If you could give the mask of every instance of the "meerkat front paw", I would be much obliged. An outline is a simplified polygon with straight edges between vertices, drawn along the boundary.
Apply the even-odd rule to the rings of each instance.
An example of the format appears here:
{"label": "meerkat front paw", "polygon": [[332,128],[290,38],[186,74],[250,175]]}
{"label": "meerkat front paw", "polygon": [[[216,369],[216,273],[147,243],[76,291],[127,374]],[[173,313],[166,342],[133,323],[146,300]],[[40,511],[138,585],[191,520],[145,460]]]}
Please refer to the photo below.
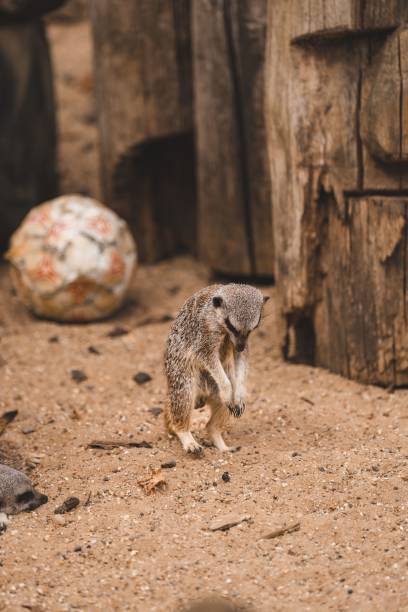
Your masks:
{"label": "meerkat front paw", "polygon": [[9,523],[9,520],[6,514],[4,513],[0,513],[0,533],[5,532]]}
{"label": "meerkat front paw", "polygon": [[245,402],[242,400],[238,400],[238,401],[231,403],[228,404],[228,409],[231,414],[236,418],[240,418],[243,414],[245,410]]}

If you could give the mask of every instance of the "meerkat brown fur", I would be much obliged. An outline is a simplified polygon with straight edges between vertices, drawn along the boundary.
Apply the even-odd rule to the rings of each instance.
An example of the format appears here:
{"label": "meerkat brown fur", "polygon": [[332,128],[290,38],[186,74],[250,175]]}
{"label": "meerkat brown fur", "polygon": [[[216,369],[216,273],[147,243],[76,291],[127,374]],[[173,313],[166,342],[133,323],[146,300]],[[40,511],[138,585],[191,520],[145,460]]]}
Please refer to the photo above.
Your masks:
{"label": "meerkat brown fur", "polygon": [[247,369],[248,351],[247,343],[249,334],[260,324],[263,305],[267,299],[258,289],[246,284],[229,284],[224,285],[212,285],[197,292],[184,303],[171,327],[167,342],[165,356],[165,367],[168,384],[168,400],[165,412],[165,420],[169,432],[177,435],[185,451],[198,454],[202,452],[202,448],[196,441],[191,432],[191,415],[194,408],[207,404],[211,410],[211,416],[206,428],[212,443],[221,451],[237,450],[226,445],[221,434],[231,415],[238,418],[245,411],[245,381]]}

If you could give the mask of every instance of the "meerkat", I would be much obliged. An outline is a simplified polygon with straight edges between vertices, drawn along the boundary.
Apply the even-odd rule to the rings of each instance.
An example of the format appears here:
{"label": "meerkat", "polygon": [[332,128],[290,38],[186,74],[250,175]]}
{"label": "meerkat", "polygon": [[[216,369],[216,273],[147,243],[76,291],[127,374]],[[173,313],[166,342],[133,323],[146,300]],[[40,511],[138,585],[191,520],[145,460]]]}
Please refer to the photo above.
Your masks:
{"label": "meerkat", "polygon": [[8,523],[8,515],[15,514],[24,511],[28,512],[34,510],[48,501],[48,497],[38,492],[33,486],[29,478],[22,472],[0,463],[0,532],[6,530]]}
{"label": "meerkat", "polygon": [[191,434],[191,416],[193,408],[208,405],[212,411],[207,426],[207,430],[213,445],[221,451],[234,451],[238,448],[227,446],[222,436],[222,432],[229,419],[229,415],[239,418],[245,411],[245,382],[247,371],[249,334],[260,324],[263,305],[269,299],[256,288],[245,284],[210,285],[195,293],[184,303],[172,325],[167,341],[165,353],[165,368],[168,385],[168,399],[165,411],[165,422],[169,432],[177,435],[186,452],[200,454],[203,450]]}

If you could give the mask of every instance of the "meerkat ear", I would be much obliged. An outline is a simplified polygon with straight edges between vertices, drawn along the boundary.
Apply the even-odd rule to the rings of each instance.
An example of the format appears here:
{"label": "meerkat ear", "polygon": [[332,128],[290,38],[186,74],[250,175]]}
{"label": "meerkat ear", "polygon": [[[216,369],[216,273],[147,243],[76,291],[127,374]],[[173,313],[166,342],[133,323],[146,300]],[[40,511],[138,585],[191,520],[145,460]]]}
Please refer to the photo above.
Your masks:
{"label": "meerkat ear", "polygon": [[263,302],[266,303],[270,298],[270,296],[265,296],[264,294],[263,298]]}
{"label": "meerkat ear", "polygon": [[218,296],[214,296],[212,302],[213,300],[213,306],[216,308],[222,307],[223,301],[222,297]]}

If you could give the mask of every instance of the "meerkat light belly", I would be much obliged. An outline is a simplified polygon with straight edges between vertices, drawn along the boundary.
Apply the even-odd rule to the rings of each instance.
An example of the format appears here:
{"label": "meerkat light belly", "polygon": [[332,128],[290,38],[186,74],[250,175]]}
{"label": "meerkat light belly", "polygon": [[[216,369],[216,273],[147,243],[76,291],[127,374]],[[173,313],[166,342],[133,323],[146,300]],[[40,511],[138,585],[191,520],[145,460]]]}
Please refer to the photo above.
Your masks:
{"label": "meerkat light belly", "polygon": [[263,305],[267,299],[258,289],[246,284],[229,284],[225,285],[212,285],[199,291],[189,298],[181,308],[171,328],[167,341],[165,355],[165,367],[168,385],[168,400],[165,412],[166,424],[169,432],[176,434],[186,452],[200,454],[203,450],[191,434],[191,417],[194,407],[206,404],[211,408],[211,416],[206,428],[212,443],[221,451],[232,451],[237,449],[225,444],[222,434],[230,416],[240,417],[245,409],[245,384],[248,356],[248,336],[260,323]]}

